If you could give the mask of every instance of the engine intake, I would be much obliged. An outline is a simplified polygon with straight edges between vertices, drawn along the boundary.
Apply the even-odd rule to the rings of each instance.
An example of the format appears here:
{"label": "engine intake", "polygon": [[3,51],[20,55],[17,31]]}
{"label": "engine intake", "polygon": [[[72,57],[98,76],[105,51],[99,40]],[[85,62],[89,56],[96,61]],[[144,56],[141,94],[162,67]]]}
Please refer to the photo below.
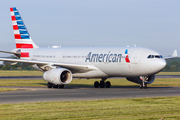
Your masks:
{"label": "engine intake", "polygon": [[[142,79],[141,81],[140,77],[127,77],[126,79],[129,81],[139,84],[143,83],[142,82]],[[146,81],[148,81],[145,83],[149,84],[153,83],[155,79],[155,74],[153,75],[148,76]]]}
{"label": "engine intake", "polygon": [[55,68],[57,69],[52,69],[48,71],[44,72],[43,77],[44,80],[48,82],[52,83],[56,85],[69,84],[72,80],[72,74],[70,70],[63,68]]}

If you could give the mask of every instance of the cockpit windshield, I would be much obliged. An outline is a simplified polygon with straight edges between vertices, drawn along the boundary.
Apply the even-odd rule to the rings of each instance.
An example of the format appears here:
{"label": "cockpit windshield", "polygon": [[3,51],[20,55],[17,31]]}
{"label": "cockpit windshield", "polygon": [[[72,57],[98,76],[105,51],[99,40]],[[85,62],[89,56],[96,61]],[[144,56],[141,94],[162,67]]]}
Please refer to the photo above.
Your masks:
{"label": "cockpit windshield", "polygon": [[148,59],[153,58],[163,58],[162,55],[150,55],[146,58],[150,58]]}

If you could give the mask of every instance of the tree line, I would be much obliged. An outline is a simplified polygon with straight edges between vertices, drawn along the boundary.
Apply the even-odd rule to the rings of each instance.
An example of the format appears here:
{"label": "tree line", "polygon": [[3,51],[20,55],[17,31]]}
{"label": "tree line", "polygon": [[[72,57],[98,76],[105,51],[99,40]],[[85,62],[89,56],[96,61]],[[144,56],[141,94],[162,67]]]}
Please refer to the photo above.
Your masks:
{"label": "tree line", "polygon": [[166,72],[171,72],[180,71],[180,58],[171,58],[173,59],[168,59],[166,60],[167,64],[165,68],[163,70],[164,72],[168,71]]}

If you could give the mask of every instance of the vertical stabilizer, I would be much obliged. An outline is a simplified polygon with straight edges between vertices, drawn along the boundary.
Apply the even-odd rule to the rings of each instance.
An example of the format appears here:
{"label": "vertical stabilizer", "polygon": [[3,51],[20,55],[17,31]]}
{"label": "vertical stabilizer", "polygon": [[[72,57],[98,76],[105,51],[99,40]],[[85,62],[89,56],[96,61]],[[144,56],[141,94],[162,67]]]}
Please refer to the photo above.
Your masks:
{"label": "vertical stabilizer", "polygon": [[16,7],[12,7],[11,9],[10,7],[11,16],[13,27],[14,34],[16,46],[16,48],[21,49],[29,49],[38,48],[38,47],[32,40],[29,34],[23,21]]}

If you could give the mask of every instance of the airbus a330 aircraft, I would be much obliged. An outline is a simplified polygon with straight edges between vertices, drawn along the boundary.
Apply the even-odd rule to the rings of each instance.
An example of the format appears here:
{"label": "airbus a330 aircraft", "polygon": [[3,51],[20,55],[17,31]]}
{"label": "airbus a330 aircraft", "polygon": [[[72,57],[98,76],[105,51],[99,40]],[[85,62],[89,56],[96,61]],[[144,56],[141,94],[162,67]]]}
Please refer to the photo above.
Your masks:
{"label": "airbus a330 aircraft", "polygon": [[[39,48],[32,40],[20,15],[16,7],[10,8],[13,27],[16,46],[16,49],[14,49],[10,52],[4,51],[0,51],[1,52],[8,53],[16,55],[19,59],[0,58],[0,61],[4,61],[5,64],[9,64],[13,65],[19,62],[23,64],[29,65],[43,72],[43,79],[48,82],[47,85],[48,88],[63,88],[65,84],[69,84],[72,80],[72,78],[99,78],[103,79],[100,82],[96,81],[93,83],[95,88],[101,87],[99,88],[110,88],[111,84],[109,81],[105,82],[107,78],[114,77],[126,77],[130,81],[135,83],[140,84],[140,88],[146,88],[148,83],[149,84],[153,83],[155,79],[155,74],[159,72],[166,66],[166,62],[162,56],[157,52],[153,50],[145,48],[139,47],[79,47],[81,48],[73,47],[71,48],[67,47]],[[177,57],[177,52],[176,50],[170,58]]]}

